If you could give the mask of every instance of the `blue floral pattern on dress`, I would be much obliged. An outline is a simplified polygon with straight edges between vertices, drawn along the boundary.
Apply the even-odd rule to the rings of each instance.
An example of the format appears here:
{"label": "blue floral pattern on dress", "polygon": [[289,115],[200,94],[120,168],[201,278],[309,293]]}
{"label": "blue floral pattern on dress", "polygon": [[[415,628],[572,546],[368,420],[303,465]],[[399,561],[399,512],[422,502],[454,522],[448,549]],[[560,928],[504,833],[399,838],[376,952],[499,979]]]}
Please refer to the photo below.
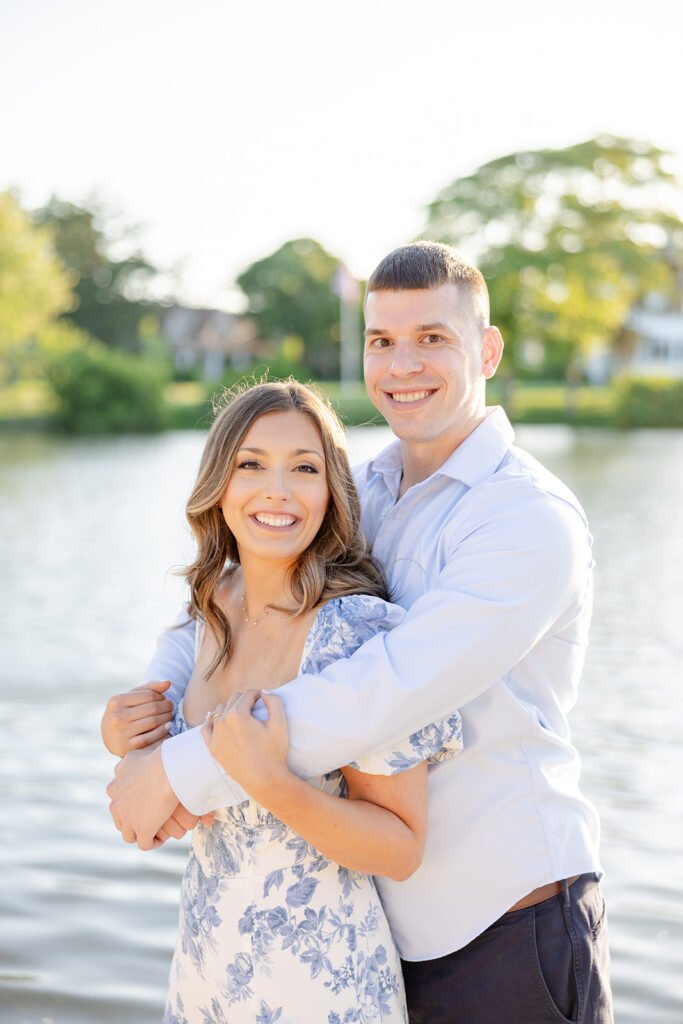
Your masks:
{"label": "blue floral pattern on dress", "polygon": [[[399,958],[372,877],[349,870],[329,860],[255,801],[216,811],[211,828],[200,824],[194,830],[192,848],[182,885],[179,929],[163,1024],[329,1024],[405,1024],[407,1018]],[[337,658],[346,657],[377,632],[392,628],[403,615],[402,610],[376,598],[358,595],[331,600],[321,608],[307,635],[299,671],[315,673]],[[423,761],[453,756],[461,748],[460,716],[455,713],[386,751],[358,761],[355,767],[380,774],[395,774]],[[310,781],[326,791],[343,796],[346,787],[341,771]],[[187,730],[181,703],[176,712],[172,733]]]}

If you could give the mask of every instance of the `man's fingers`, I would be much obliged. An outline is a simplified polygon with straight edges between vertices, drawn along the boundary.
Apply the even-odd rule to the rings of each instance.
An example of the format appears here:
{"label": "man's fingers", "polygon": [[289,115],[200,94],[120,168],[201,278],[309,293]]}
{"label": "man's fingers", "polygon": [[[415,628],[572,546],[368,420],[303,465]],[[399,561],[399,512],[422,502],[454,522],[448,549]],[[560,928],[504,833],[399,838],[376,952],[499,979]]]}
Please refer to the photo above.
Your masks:
{"label": "man's fingers", "polygon": [[176,839],[180,839],[187,833],[188,829],[182,826],[174,814],[166,823],[164,827],[171,837]]}
{"label": "man's fingers", "polygon": [[186,832],[194,828],[198,820],[198,816],[194,815],[181,804],[179,803],[174,812],[171,820],[175,820]]}
{"label": "man's fingers", "polygon": [[155,706],[154,714],[149,714],[149,705],[146,705],[147,713],[141,713],[139,717],[134,717],[134,711],[131,715],[126,724],[135,727],[135,733],[137,734],[148,731],[171,720],[176,710],[172,707],[163,711],[157,711]]}
{"label": "man's fingers", "polygon": [[173,702],[161,694],[149,689],[140,689],[116,695],[109,700],[105,711],[110,714],[130,713],[131,708],[140,708],[141,715],[149,712],[145,705],[154,704],[156,711],[160,708],[167,710],[174,707]]}
{"label": "man's fingers", "polygon": [[127,843],[132,844],[136,843],[137,839],[136,833],[131,826],[127,825],[121,830],[123,840]]}
{"label": "man's fingers", "polygon": [[213,825],[214,821],[214,813],[209,811],[208,813],[201,815],[199,819],[203,824],[209,827]]}
{"label": "man's fingers", "polygon": [[148,732],[142,733],[132,737],[128,743],[129,750],[140,750],[167,737],[170,730],[171,723],[170,721]]}
{"label": "man's fingers", "polygon": [[121,831],[121,825],[116,813],[114,801],[110,801],[109,808],[110,814],[117,830]]}
{"label": "man's fingers", "polygon": [[165,680],[161,681],[152,681],[145,683],[133,688],[131,692],[152,691],[160,695],[168,689],[171,685],[170,680]]}
{"label": "man's fingers", "polygon": [[126,704],[117,709],[119,712],[125,711],[129,714],[137,714],[143,716],[151,712],[158,713],[174,709],[175,705],[171,701],[160,694],[152,695],[153,691],[140,691],[139,693],[124,695],[126,698]]}

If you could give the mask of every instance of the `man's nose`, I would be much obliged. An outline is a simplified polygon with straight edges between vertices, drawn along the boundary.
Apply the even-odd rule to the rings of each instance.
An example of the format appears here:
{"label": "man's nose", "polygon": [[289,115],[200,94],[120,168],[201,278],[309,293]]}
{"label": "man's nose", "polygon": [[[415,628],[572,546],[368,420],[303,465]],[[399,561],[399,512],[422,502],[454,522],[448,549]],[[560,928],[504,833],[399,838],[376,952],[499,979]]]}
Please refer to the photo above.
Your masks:
{"label": "man's nose", "polygon": [[408,374],[419,372],[423,366],[419,353],[412,344],[399,342],[395,345],[390,366],[390,372],[397,376],[404,376]]}

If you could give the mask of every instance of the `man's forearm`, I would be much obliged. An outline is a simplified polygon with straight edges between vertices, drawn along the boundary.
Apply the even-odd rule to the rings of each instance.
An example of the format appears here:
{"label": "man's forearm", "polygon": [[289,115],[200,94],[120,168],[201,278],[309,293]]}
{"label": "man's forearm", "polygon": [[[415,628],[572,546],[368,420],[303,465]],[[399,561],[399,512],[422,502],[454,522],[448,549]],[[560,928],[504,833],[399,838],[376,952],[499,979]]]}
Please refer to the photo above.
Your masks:
{"label": "man's forearm", "polygon": [[442,571],[437,586],[421,595],[395,630],[373,637],[349,658],[333,662],[317,676],[302,675],[277,691],[284,703],[290,732],[289,766],[294,773],[305,778],[348,764],[398,741],[476,698],[499,681],[551,630],[577,613],[591,586],[590,553],[585,530],[574,510],[559,503],[546,506],[536,518],[511,512],[516,518],[504,549],[495,522],[485,525],[464,542]]}

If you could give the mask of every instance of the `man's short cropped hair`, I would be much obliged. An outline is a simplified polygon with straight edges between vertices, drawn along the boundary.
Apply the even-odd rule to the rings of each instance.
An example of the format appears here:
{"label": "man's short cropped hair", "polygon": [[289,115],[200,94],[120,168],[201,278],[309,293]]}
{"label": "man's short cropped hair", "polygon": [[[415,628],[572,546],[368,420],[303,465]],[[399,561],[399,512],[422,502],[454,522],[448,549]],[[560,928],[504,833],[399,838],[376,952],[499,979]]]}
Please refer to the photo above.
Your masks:
{"label": "man's short cropped hair", "polygon": [[473,265],[467,261],[451,246],[431,241],[418,241],[393,250],[376,267],[367,282],[366,295],[373,291],[393,291],[427,289],[450,283],[457,285],[470,299],[473,310],[481,319],[482,328],[489,325],[490,310],[488,290],[481,272]]}

